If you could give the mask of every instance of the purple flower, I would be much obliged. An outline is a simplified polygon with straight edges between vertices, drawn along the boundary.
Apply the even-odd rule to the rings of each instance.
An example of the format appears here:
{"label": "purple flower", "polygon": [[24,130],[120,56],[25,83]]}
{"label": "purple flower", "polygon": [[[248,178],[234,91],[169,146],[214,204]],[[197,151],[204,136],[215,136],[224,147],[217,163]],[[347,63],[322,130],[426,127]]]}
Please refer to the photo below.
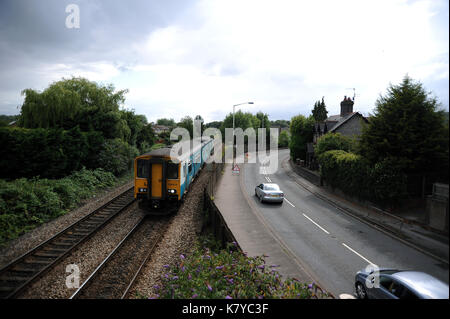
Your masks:
{"label": "purple flower", "polygon": [[192,278],[191,274],[188,274],[188,280],[191,280]]}
{"label": "purple flower", "polygon": [[180,277],[176,276],[173,276],[172,279],[174,280],[176,280]]}
{"label": "purple flower", "polygon": [[185,259],[185,257],[182,253],[180,256],[181,259]]}
{"label": "purple flower", "polygon": [[230,284],[234,284],[234,282],[232,278],[230,279],[228,279],[228,281]]}
{"label": "purple flower", "polygon": [[224,268],[223,264],[222,266],[217,266],[216,269],[220,269],[219,270]]}
{"label": "purple flower", "polygon": [[311,284],[309,284],[308,287],[310,289],[312,289],[313,285]]}
{"label": "purple flower", "polygon": [[154,285],[153,288],[155,289],[159,289],[160,288],[159,285]]}
{"label": "purple flower", "polygon": [[194,296],[193,294],[191,298],[193,299],[199,296],[197,295],[199,294],[194,294]]}
{"label": "purple flower", "polygon": [[169,268],[169,265],[167,264],[162,266],[165,268]]}
{"label": "purple flower", "polygon": [[185,266],[184,266],[181,268],[182,272],[186,271],[185,270]]}
{"label": "purple flower", "polygon": [[259,294],[258,299],[263,299],[263,297],[264,296],[260,295]]}
{"label": "purple flower", "polygon": [[234,241],[231,243],[235,246],[237,246],[237,242],[235,241]]}
{"label": "purple flower", "polygon": [[228,295],[224,298],[227,299],[234,299],[230,296]]}
{"label": "purple flower", "polygon": [[165,278],[169,278],[168,274],[165,274]]}
{"label": "purple flower", "polygon": [[262,269],[266,268],[265,267],[264,265],[260,265],[258,266],[257,267],[257,268]]}
{"label": "purple flower", "polygon": [[270,265],[270,267],[274,268],[275,267],[279,267],[281,265]]}
{"label": "purple flower", "polygon": [[207,287],[209,291],[212,291],[212,287],[208,284],[207,283]]}

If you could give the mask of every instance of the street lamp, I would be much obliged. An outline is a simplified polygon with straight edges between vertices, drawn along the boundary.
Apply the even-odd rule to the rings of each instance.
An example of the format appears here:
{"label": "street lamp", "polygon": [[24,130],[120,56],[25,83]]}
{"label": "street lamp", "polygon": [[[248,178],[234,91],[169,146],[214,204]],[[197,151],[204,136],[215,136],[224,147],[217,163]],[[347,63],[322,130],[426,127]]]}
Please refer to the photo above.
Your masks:
{"label": "street lamp", "polygon": [[[238,104],[234,105],[233,106],[233,145],[232,143],[233,147],[233,154],[234,152],[234,144],[235,128],[235,107],[240,105],[249,104],[255,104],[252,102],[245,102],[243,103]],[[233,165],[232,170],[234,167],[234,153],[233,156]]]}

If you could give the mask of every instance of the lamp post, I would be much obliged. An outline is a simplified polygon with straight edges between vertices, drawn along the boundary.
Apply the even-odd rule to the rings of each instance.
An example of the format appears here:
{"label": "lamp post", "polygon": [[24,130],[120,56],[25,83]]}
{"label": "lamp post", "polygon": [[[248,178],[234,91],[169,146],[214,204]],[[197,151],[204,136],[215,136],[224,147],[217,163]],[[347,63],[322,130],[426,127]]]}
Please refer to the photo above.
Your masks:
{"label": "lamp post", "polygon": [[249,104],[255,104],[252,102],[244,102],[239,104],[233,105],[233,145],[232,143],[233,149],[233,161],[232,170],[234,167],[234,163],[235,165],[234,158],[234,150],[235,128],[235,107],[240,105]]}

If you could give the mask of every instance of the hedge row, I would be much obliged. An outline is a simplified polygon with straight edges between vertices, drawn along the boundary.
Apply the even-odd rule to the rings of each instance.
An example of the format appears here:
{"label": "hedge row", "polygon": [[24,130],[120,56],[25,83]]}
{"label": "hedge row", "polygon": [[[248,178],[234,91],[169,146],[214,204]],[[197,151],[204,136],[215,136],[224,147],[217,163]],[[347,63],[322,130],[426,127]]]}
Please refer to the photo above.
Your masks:
{"label": "hedge row", "polygon": [[370,165],[366,159],[359,155],[341,150],[327,151],[320,155],[318,159],[321,166],[321,174],[323,178],[331,187],[340,189],[345,193],[363,200],[367,200],[384,206],[393,204],[398,200],[406,196],[406,175],[395,169],[395,165],[391,160],[387,159],[373,166]]}
{"label": "hedge row", "polygon": [[101,188],[113,186],[117,180],[113,174],[102,169],[90,170],[83,169],[61,179],[55,180],[33,178],[29,179],[23,178],[12,181],[0,180],[0,245],[46,222],[66,213],[70,209],[75,207],[81,200],[89,197]]}
{"label": "hedge row", "polygon": [[1,153],[0,160],[0,178],[11,179],[26,177],[27,178],[38,176],[45,178],[60,178],[80,169],[84,166],[89,169],[102,168],[119,175],[131,168],[132,160],[137,154],[138,150],[119,139],[105,140],[100,132],[95,131],[81,132],[78,126],[70,130],[40,128],[36,129],[12,128],[0,127],[0,134]]}

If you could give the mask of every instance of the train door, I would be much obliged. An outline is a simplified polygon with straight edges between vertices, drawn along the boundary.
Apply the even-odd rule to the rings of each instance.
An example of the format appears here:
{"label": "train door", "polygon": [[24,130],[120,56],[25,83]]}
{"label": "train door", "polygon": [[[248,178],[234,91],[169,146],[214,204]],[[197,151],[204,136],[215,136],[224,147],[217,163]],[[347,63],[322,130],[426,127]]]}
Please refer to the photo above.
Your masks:
{"label": "train door", "polygon": [[161,198],[162,194],[162,164],[154,163],[152,165],[151,163],[152,170],[151,191],[151,197],[154,198]]}
{"label": "train door", "polygon": [[150,187],[148,194],[149,199],[156,200],[164,200],[166,193],[166,183],[165,179],[166,173],[166,164],[164,160],[159,158],[151,158],[149,161],[149,173],[150,171],[148,184]]}

